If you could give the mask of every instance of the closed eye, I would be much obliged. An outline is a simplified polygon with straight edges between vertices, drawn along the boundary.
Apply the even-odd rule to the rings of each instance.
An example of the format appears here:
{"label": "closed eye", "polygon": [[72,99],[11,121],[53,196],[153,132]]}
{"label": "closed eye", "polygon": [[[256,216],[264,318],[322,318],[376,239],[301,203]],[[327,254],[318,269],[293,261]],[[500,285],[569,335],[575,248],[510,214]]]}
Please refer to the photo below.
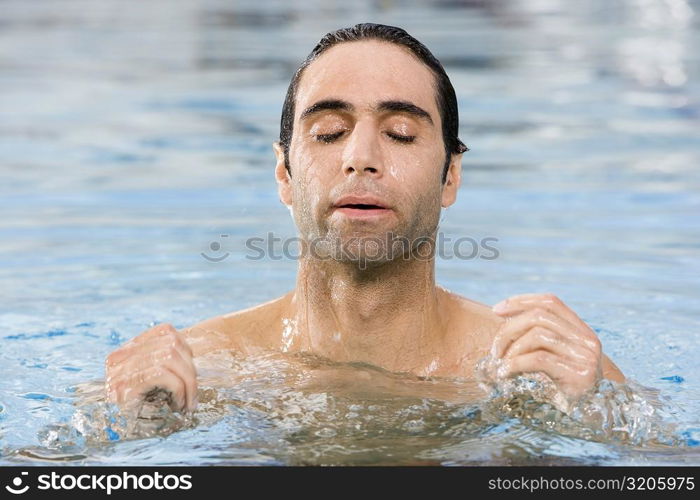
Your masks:
{"label": "closed eye", "polygon": [[[330,143],[334,141],[340,137],[343,133],[345,132],[341,131],[336,133],[330,134],[321,134],[315,136],[317,141],[325,143]],[[393,140],[397,142],[404,143],[411,143],[415,140],[415,136],[406,136],[387,132],[387,136],[388,136]]]}
{"label": "closed eye", "polygon": [[326,134],[316,135],[316,139],[320,142],[329,143],[334,141],[338,138],[343,134],[343,131],[331,134]]}
{"label": "closed eye", "polygon": [[411,143],[415,140],[415,136],[407,136],[390,133],[386,134],[395,141],[403,143]]}

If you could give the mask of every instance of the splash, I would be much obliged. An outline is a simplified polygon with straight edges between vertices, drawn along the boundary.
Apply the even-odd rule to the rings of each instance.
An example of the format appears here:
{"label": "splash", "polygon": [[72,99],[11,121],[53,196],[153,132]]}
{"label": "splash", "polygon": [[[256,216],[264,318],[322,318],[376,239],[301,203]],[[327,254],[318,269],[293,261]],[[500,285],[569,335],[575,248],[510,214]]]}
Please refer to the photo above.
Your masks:
{"label": "splash", "polygon": [[[214,428],[228,456],[245,456],[287,464],[431,464],[450,463],[531,464],[541,460],[561,461],[561,449],[566,449],[572,463],[596,461],[617,453],[632,454],[634,445],[642,448],[646,454],[659,452],[686,453],[682,436],[670,422],[674,409],[654,390],[634,383],[618,384],[603,379],[595,390],[563,411],[552,402],[551,380],[521,377],[490,385],[487,399],[477,380],[429,377],[392,373],[364,363],[339,363],[308,354],[266,353],[246,357],[220,351],[198,360],[199,385],[197,410],[190,415],[172,411],[166,393],[153,392],[135,408],[125,410],[105,401],[103,381],[94,381],[76,387],[73,413],[64,421],[44,427],[38,434],[39,445],[10,451],[18,460],[86,461],[135,449],[131,444],[116,451],[121,442],[140,439],[139,447],[151,450],[154,457],[166,442],[159,438],[184,430],[175,442],[197,446],[210,439]],[[595,451],[577,451],[590,445]]]}
{"label": "splash", "polygon": [[284,318],[283,321],[284,328],[282,334],[282,343],[283,341],[282,350],[284,352],[288,352],[292,345],[295,338],[298,333],[297,326],[297,319]]}
{"label": "splash", "polygon": [[679,412],[666,397],[663,402],[659,391],[628,379],[627,383],[619,383],[603,378],[588,392],[576,400],[568,399],[559,392],[551,379],[542,373],[534,373],[506,379],[493,378],[489,375],[498,363],[487,356],[478,363],[475,371],[481,388],[491,394],[482,407],[484,412],[492,418],[499,416],[516,417],[525,424],[539,429],[594,441],[638,445],[657,445],[680,446],[684,441],[678,437],[675,416]]}
{"label": "splash", "polygon": [[26,447],[10,451],[7,455],[47,461],[75,461],[87,458],[94,451],[115,442],[169,435],[174,432],[195,426],[197,422],[192,415],[171,411],[170,406],[170,395],[162,390],[149,392],[137,405],[128,409],[121,409],[116,405],[106,401],[104,395],[104,382],[100,380],[88,382],[75,387],[75,410],[67,421],[48,425],[38,432],[39,447]]}

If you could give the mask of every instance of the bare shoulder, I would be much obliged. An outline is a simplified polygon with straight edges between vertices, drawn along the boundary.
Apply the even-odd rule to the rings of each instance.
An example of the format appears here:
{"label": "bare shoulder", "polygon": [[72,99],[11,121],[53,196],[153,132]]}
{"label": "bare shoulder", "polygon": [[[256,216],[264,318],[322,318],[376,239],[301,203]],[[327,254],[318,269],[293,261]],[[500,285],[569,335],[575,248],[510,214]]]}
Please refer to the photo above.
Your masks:
{"label": "bare shoulder", "polygon": [[475,340],[482,340],[490,345],[498,329],[503,322],[503,318],[493,312],[491,306],[468,298],[448,290],[438,285],[438,288],[442,293],[443,300],[448,312],[448,316],[451,324],[449,330],[461,336],[468,334],[473,334],[477,337]]}
{"label": "bare shoulder", "polygon": [[446,340],[449,350],[454,353],[456,357],[451,364],[454,375],[472,376],[474,365],[477,361],[487,355],[500,326],[504,322],[503,318],[492,312],[491,306],[476,301],[450,291],[438,285],[442,298],[442,302],[448,319]]}
{"label": "bare shoulder", "polygon": [[246,353],[252,350],[274,348],[279,342],[279,335],[285,308],[289,300],[291,292],[280,297],[252,307],[224,314],[207,319],[183,330],[189,344],[193,351],[195,357],[217,350],[228,349]]}

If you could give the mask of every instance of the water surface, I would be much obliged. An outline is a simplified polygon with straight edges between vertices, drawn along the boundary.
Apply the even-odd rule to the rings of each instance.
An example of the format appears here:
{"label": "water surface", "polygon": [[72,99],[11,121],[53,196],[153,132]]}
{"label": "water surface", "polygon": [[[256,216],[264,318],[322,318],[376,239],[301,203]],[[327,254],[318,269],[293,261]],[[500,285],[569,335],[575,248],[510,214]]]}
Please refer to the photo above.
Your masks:
{"label": "water surface", "polygon": [[[132,464],[327,463],[698,464],[700,372],[697,367],[700,326],[700,108],[699,3],[695,1],[565,1],[339,2],[111,1],[5,1],[0,29],[0,463]],[[295,235],[292,219],[276,197],[271,142],[276,139],[282,102],[292,72],[324,32],[365,20],[402,26],[428,45],[444,63],[459,96],[461,137],[472,150],[464,156],[463,182],[457,203],[444,212],[441,229],[449,237],[497,237],[498,259],[437,259],[437,282],[456,292],[489,305],[515,293],[555,292],[598,332],[606,352],[630,379],[657,392],[663,406],[645,420],[637,414],[648,406],[622,395],[645,432],[587,433],[526,402],[487,405],[446,397],[470,395],[470,381],[415,380],[360,366],[326,366],[319,361],[277,358],[211,360],[203,407],[192,421],[170,414],[132,431],[156,434],[131,440],[96,395],[106,354],[158,321],[182,326],[278,297],[293,287],[296,262],[288,259],[249,260],[246,238]],[[244,374],[233,388],[222,382],[238,369]],[[229,257],[215,264],[200,254]]]}

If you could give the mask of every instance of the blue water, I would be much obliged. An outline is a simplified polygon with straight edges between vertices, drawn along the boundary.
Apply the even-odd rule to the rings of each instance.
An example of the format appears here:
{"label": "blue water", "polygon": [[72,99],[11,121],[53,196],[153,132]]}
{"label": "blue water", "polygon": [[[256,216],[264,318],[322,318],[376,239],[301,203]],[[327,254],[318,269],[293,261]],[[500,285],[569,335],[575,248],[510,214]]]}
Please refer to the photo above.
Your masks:
{"label": "blue water", "polygon": [[[697,0],[621,1],[308,2],[196,1],[5,1],[0,22],[0,464],[61,459],[66,463],[409,463],[413,459],[448,464],[468,463],[699,464],[700,433],[700,101],[700,4]],[[472,150],[464,156],[463,182],[457,203],[444,212],[441,230],[450,237],[497,237],[498,259],[437,259],[437,282],[460,294],[490,305],[516,293],[555,292],[598,332],[606,352],[630,379],[659,391],[675,419],[672,446],[585,439],[511,418],[456,430],[469,413],[426,396],[369,403],[326,391],[271,391],[272,380],[252,384],[265,412],[239,394],[212,396],[197,425],[154,437],[130,440],[108,425],[96,443],[86,443],[96,430],[76,431],[76,406],[80,385],[104,377],[103,359],[112,349],[156,323],[167,321],[178,327],[275,298],[294,287],[295,260],[250,260],[245,238],[295,235],[292,219],[277,198],[271,144],[277,137],[282,100],[292,73],[323,33],[364,20],[402,26],[426,44],[443,61],[459,96],[462,139]],[[298,374],[298,369],[267,358],[259,366]],[[228,257],[214,264],[200,254]]]}

